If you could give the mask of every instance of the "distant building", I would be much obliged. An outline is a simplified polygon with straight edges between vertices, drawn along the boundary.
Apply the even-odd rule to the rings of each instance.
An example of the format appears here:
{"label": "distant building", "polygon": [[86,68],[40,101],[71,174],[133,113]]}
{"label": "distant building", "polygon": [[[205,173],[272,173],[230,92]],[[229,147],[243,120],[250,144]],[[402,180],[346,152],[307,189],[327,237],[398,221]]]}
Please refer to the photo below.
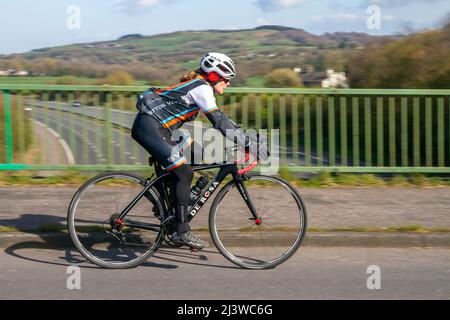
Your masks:
{"label": "distant building", "polygon": [[312,87],[333,88],[348,88],[348,80],[344,72],[336,72],[329,68],[326,72],[301,72],[300,75],[301,79],[303,82],[305,87]]}
{"label": "distant building", "polygon": [[302,72],[300,75],[302,81],[305,87],[320,87],[322,83],[323,80],[326,79],[326,73],[324,72]]}
{"label": "distant building", "polygon": [[29,72],[27,71],[18,71],[13,74],[16,76],[28,76],[29,74]]}
{"label": "distant building", "polygon": [[348,88],[348,80],[345,74],[345,72],[334,72],[334,70],[328,68],[327,73],[327,78],[322,81],[321,83],[321,87],[324,88]]}
{"label": "distant building", "polygon": [[16,71],[15,69],[10,69],[6,70],[0,70],[0,76],[26,76],[30,75],[30,72],[24,70],[20,71]]}

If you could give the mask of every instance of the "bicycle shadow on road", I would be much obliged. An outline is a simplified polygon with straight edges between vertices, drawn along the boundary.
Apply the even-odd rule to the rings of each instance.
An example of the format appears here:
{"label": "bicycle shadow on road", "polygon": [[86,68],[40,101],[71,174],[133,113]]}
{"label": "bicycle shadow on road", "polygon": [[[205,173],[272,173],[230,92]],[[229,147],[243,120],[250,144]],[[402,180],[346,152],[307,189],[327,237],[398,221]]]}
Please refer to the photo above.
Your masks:
{"label": "bicycle shadow on road", "polygon": [[[95,269],[102,268],[92,264],[79,254],[75,248],[67,232],[66,218],[62,217],[45,214],[39,214],[25,213],[14,219],[0,219],[0,226],[5,227],[10,227],[18,231],[26,238],[27,235],[38,236],[40,240],[33,240],[15,241],[9,246],[4,249],[5,253],[17,258],[39,263],[62,266],[68,266],[77,265],[81,268],[91,268]],[[209,263],[207,255],[220,255],[219,252],[211,250],[203,250],[196,253],[192,253],[186,248],[174,248],[167,246],[162,246],[149,260],[140,265],[143,267],[170,269],[178,268],[177,264],[157,263],[150,259],[163,261],[171,263],[195,265],[207,267],[239,269],[239,267],[233,266],[221,265]],[[49,261],[28,256],[19,252],[26,249],[43,249],[61,252],[55,261]],[[56,260],[62,260],[60,263]]]}
{"label": "bicycle shadow on road", "polygon": [[[66,218],[44,214],[22,214],[19,218],[11,219],[0,219],[0,226],[5,227],[10,227],[18,232],[17,238],[23,237],[25,240],[27,236],[38,236],[40,240],[27,240],[21,241],[14,237],[13,240],[3,240],[6,241],[11,241],[12,244],[4,249],[4,252],[14,257],[34,262],[62,266],[70,266],[77,265],[81,268],[101,269],[101,267],[93,265],[89,265],[88,261],[77,252],[67,232]],[[61,260],[65,262],[50,261],[35,258],[18,253],[18,251],[29,249],[42,249],[59,251],[63,254],[54,260]],[[170,264],[161,264],[148,261],[143,266],[158,268],[169,269],[177,268],[178,266]]]}
{"label": "bicycle shadow on road", "polygon": [[208,261],[208,256],[205,254],[212,255],[220,255],[218,256],[223,257],[218,251],[208,250],[202,250],[196,253],[191,253],[189,249],[185,247],[179,248],[175,248],[166,246],[161,248],[155,253],[154,258],[172,262],[180,263],[184,264],[211,267],[225,269],[241,269],[240,267],[215,264],[212,264],[208,262],[197,262],[200,261]]}

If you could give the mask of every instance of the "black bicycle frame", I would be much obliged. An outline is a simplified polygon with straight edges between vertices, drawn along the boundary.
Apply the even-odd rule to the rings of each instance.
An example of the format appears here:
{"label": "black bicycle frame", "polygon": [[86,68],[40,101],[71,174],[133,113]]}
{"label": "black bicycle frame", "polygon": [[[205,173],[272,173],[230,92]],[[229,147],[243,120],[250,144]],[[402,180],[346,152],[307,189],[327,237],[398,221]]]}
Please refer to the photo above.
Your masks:
{"label": "black bicycle frame", "polygon": [[[196,201],[192,206],[187,214],[187,222],[191,221],[223,181],[230,173],[233,177],[233,181],[252,214],[255,220],[259,218],[258,214],[243,182],[245,179],[245,175],[239,175],[237,166],[234,164],[213,164],[209,165],[195,165],[192,167],[193,171],[199,171],[217,168],[221,168],[216,175],[208,184],[204,189]],[[149,183],[148,182],[144,188],[130,203],[120,214],[117,220],[122,221],[127,214],[154,185],[160,183],[164,187],[164,179],[174,174],[170,173],[163,173],[155,162],[155,167],[158,177]],[[145,229],[154,229],[155,227],[152,223],[147,226],[140,224],[127,223],[127,225]],[[165,192],[160,195],[168,205],[170,208],[170,200],[165,188],[161,188]]]}
{"label": "black bicycle frame", "polygon": [[[227,175],[232,174],[234,182],[252,214],[255,220],[258,218],[258,215],[251,199],[243,182],[245,176],[238,175],[238,170],[236,164],[228,164],[224,165],[217,165],[220,169],[216,176],[212,180],[205,188],[200,195],[187,214],[187,222],[190,222],[200,210],[207,201],[226,177]],[[194,166],[192,171],[199,171],[207,169],[215,168],[215,165],[207,165],[205,166]]]}

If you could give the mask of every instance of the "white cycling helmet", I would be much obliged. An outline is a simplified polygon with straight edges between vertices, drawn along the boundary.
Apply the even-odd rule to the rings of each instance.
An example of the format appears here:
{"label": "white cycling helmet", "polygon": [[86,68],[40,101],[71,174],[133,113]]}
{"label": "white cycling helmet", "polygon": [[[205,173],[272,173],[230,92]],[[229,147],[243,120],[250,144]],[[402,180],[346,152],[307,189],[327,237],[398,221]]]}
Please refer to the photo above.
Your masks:
{"label": "white cycling helmet", "polygon": [[213,52],[215,53],[208,53],[201,58],[200,65],[202,70],[207,73],[214,72],[218,73],[222,77],[229,80],[236,76],[235,67],[234,63],[231,58],[230,58],[224,54]]}

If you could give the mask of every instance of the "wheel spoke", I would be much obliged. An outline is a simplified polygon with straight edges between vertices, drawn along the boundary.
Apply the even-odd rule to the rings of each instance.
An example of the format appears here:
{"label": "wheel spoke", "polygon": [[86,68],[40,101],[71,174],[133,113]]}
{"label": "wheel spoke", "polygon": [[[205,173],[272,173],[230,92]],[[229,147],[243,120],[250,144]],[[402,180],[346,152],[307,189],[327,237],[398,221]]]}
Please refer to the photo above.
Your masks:
{"label": "wheel spoke", "polygon": [[[303,201],[296,191],[285,182],[278,178],[260,175],[252,175],[244,183],[259,215],[261,215],[262,222],[258,226],[251,215],[251,226],[243,219],[248,219],[246,214],[242,215],[242,210],[236,209],[240,205],[246,206],[237,190],[234,184],[227,185],[223,190],[219,192],[211,210],[210,219],[211,234],[218,249],[224,256],[232,262],[243,267],[256,269],[269,268],[276,266],[292,256],[301,244],[306,228],[306,212],[303,206]],[[232,238],[224,230],[238,230]],[[263,186],[257,183],[264,180]],[[295,237],[291,229],[296,231]],[[232,239],[241,239],[236,242]]]}
{"label": "wheel spoke", "polygon": [[[68,225],[71,237],[75,245],[82,255],[92,262],[107,268],[122,268],[135,266],[142,262],[155,252],[162,240],[163,232],[159,220],[154,218],[151,203],[144,198],[137,202],[127,214],[122,225],[118,224],[111,228],[110,221],[114,221],[120,212],[127,204],[122,207],[125,199],[131,202],[141,191],[143,187],[143,179],[133,175],[124,173],[112,173],[99,175],[83,186],[75,195],[69,210]],[[115,209],[114,213],[111,208]]]}

